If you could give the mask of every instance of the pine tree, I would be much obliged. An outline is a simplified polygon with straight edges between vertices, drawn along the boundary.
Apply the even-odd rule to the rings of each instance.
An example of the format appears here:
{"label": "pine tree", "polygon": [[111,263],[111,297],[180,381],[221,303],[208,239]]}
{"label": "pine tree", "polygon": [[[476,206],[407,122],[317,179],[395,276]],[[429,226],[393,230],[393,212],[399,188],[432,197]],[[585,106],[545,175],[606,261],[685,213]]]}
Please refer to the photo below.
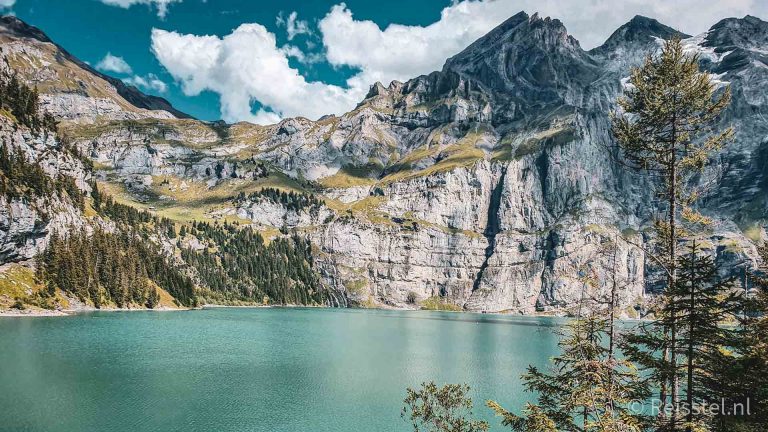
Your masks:
{"label": "pine tree", "polygon": [[674,308],[681,325],[679,335],[679,351],[678,356],[685,359],[684,369],[686,397],[684,405],[686,416],[686,431],[690,432],[705,423],[708,417],[693,407],[711,403],[721,403],[720,375],[723,361],[722,352],[730,347],[734,339],[733,329],[722,325],[729,321],[733,322],[742,304],[730,281],[721,279],[712,257],[702,251],[698,242],[694,240],[689,243],[687,252],[678,259],[679,274],[669,307]]}
{"label": "pine tree", "polygon": [[167,227],[167,236],[172,239],[175,239],[177,235],[176,232],[175,228],[175,224],[171,222],[168,222]]}
{"label": "pine tree", "polygon": [[93,202],[93,207],[97,212],[101,210],[102,199],[102,195],[99,189],[96,181],[93,181],[91,186],[92,190],[91,195]]}
{"label": "pine tree", "polygon": [[745,299],[745,311],[741,318],[733,347],[733,352],[725,352],[723,356],[725,361],[721,361],[720,382],[721,393],[729,397],[725,400],[731,403],[737,403],[739,407],[749,407],[749,412],[741,412],[740,415],[720,416],[713,421],[713,430],[719,432],[763,432],[768,424],[768,276],[768,245],[763,245],[757,249],[762,259],[762,267],[749,276],[749,283],[753,285]]}
{"label": "pine tree", "polygon": [[561,354],[553,359],[552,372],[546,373],[531,365],[523,378],[527,391],[538,394],[537,404],[528,403],[521,417],[506,410],[494,401],[488,401],[487,405],[503,418],[503,424],[518,432],[582,431],[587,432],[620,432],[639,429],[644,423],[643,415],[633,411],[632,401],[644,399],[648,393],[632,362],[611,357],[604,338],[611,334],[608,315],[603,312],[589,312],[586,316],[570,322],[566,327],[560,342]]}
{"label": "pine tree", "polygon": [[433,382],[423,383],[420,389],[407,388],[407,396],[404,400],[404,406],[400,416],[408,419],[412,424],[414,432],[480,432],[489,430],[486,422],[472,419],[472,411],[473,405],[472,401],[467,395],[470,389],[466,384],[448,384],[440,388]]}
{"label": "pine tree", "polygon": [[[681,40],[676,38],[665,43],[660,55],[647,57],[642,67],[632,70],[626,95],[618,100],[621,112],[612,117],[614,135],[628,162],[635,169],[652,171],[660,174],[663,180],[658,194],[667,202],[667,219],[657,222],[657,234],[661,243],[659,260],[667,272],[667,290],[673,290],[676,284],[677,245],[680,239],[679,215],[689,215],[693,219],[698,218],[690,206],[698,195],[698,191],[683,192],[683,187],[690,175],[703,168],[710,154],[719,149],[733,136],[733,130],[729,128],[717,134],[708,135],[708,127],[730,103],[730,92],[728,87],[716,97],[718,89],[707,73],[699,71],[699,55],[686,55]],[[666,321],[669,327],[664,329],[665,346],[663,355],[672,365],[661,369],[665,376],[661,386],[660,400],[667,401],[667,389],[671,397],[672,414],[670,420],[670,430],[676,430],[676,410],[679,393],[678,375],[674,373],[677,367],[677,345],[678,320],[673,311]]]}

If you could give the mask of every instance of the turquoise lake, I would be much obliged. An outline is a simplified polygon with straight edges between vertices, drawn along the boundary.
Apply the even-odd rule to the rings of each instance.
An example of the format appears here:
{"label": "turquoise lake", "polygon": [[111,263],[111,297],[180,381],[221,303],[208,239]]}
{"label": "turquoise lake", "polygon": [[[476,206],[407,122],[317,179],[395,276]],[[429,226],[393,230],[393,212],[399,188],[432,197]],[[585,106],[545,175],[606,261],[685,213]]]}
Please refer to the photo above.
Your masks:
{"label": "turquoise lake", "polygon": [[544,366],[556,352],[557,337],[553,332],[562,323],[561,319],[435,312],[340,309],[247,309],[231,308],[173,312],[101,312],[49,318],[0,318],[0,431],[115,432],[211,431],[320,432],[410,431],[410,425],[399,416],[406,388],[428,380],[471,384],[476,416],[489,420],[492,430],[504,430],[483,403],[492,398],[517,411],[530,396],[524,392],[519,378],[529,364]]}

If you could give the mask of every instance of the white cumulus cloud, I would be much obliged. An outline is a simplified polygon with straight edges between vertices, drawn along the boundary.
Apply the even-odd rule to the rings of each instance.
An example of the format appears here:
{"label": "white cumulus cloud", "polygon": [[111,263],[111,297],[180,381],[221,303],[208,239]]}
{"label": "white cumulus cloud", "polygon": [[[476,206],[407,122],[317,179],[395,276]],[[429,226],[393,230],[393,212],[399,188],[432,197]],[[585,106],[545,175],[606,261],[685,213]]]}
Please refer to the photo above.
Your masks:
{"label": "white cumulus cloud", "polygon": [[343,4],[334,6],[319,23],[322,39],[327,51],[327,60],[335,66],[352,66],[360,68],[361,72],[347,82],[352,87],[366,86],[378,80],[387,85],[391,80],[404,80],[439,69],[447,58],[457,53],[514,13],[509,1],[465,2],[456,3],[442,10],[440,20],[427,26],[410,26],[391,24],[383,30],[372,21],[354,19],[352,11]]}
{"label": "white cumulus cloud", "polygon": [[132,68],[122,57],[113,55],[108,52],[102,60],[97,63],[96,68],[102,71],[107,72],[112,72],[120,74],[128,74],[132,73]]}
{"label": "white cumulus cloud", "polygon": [[0,8],[8,8],[12,7],[15,3],[16,0],[0,0]]}
{"label": "white cumulus cloud", "polygon": [[105,4],[124,8],[128,8],[136,4],[142,4],[156,7],[158,16],[163,18],[167,15],[168,7],[171,3],[180,2],[184,0],[100,0]]}
{"label": "white cumulus cloud", "polygon": [[280,49],[286,56],[290,58],[294,58],[303,64],[313,64],[318,63],[324,61],[324,56],[320,53],[306,53],[296,46],[287,44]]}
{"label": "white cumulus cloud", "polygon": [[141,89],[146,90],[151,90],[160,93],[165,93],[167,90],[167,84],[161,80],[155,75],[151,73],[145,76],[136,75],[122,80],[127,84],[132,85]]}
{"label": "white cumulus cloud", "polygon": [[310,34],[312,33],[306,20],[298,20],[298,13],[294,11],[289,14],[287,18],[281,13],[277,17],[276,23],[278,27],[285,27],[286,29],[288,41],[292,40],[296,36],[302,34]]}
{"label": "white cumulus cloud", "polygon": [[[318,82],[309,82],[295,69],[289,66],[287,54],[277,46],[275,36],[260,24],[243,24],[224,37],[183,34],[157,29],[152,30],[152,49],[157,58],[173,77],[181,83],[185,95],[196,95],[206,89],[220,94],[222,119],[230,122],[244,120],[264,124],[277,122],[281,117],[294,116],[304,116],[315,119],[325,114],[346,112],[364,93],[358,89],[347,89]],[[262,106],[256,113],[252,113],[252,103],[257,100]]]}

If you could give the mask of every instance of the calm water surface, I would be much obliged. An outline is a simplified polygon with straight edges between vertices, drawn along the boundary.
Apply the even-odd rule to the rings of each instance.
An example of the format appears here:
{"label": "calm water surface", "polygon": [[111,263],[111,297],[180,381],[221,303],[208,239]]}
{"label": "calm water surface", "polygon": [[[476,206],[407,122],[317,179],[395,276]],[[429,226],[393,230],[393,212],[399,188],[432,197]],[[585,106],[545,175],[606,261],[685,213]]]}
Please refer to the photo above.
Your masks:
{"label": "calm water surface", "polygon": [[207,431],[324,432],[409,431],[409,426],[399,415],[406,387],[428,380],[469,383],[472,387],[476,413],[492,422],[492,430],[503,430],[482,402],[492,397],[510,408],[519,408],[529,396],[523,393],[519,378],[528,364],[543,366],[556,351],[557,338],[552,332],[561,321],[557,319],[446,313],[335,309],[212,309],[200,311],[168,312],[103,312],[51,318],[0,318],[0,431],[119,432]]}

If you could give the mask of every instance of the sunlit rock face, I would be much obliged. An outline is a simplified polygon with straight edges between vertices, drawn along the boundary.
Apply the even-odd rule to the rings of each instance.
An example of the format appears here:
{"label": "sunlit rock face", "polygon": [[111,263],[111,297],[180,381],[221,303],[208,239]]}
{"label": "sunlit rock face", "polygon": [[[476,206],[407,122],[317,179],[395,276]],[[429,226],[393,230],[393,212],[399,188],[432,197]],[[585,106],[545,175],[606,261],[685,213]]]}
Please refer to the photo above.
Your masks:
{"label": "sunlit rock face", "polygon": [[[601,46],[586,52],[558,20],[519,13],[447,61],[442,70],[404,82],[375,83],[364,100],[350,113],[318,119],[291,118],[269,126],[209,123],[184,118],[161,103],[116,96],[108,91],[88,93],[89,98],[106,97],[108,102],[93,102],[106,119],[84,109],[59,90],[44,93],[50,107],[66,103],[76,107],[66,113],[56,111],[71,139],[98,164],[100,179],[122,185],[138,200],[146,201],[176,190],[241,190],[251,184],[282,179],[282,187],[300,189],[324,199],[326,204],[314,212],[292,210],[270,200],[222,201],[208,215],[241,217],[259,229],[292,230],[313,240],[317,267],[338,305],[357,304],[412,308],[432,296],[473,311],[562,312],[575,309],[584,298],[607,293],[615,279],[623,312],[631,316],[654,285],[654,264],[644,252],[651,240],[650,221],[664,209],[653,193],[654,178],[627,169],[620,161],[611,136],[609,116],[632,68],[672,37],[682,37],[690,53],[700,55],[702,67],[723,85],[730,84],[734,100],[716,127],[735,126],[736,140],[712,158],[710,166],[694,181],[711,186],[699,202],[701,211],[716,220],[705,246],[734,271],[756,264],[754,241],[765,235],[759,223],[768,216],[768,117],[765,87],[768,82],[768,24],[754,17],[723,20],[698,37],[685,36],[649,18],[636,17],[620,28]],[[41,50],[48,47],[6,34],[4,42]],[[30,71],[54,83],[59,66]],[[212,199],[203,200],[207,212]]]}

